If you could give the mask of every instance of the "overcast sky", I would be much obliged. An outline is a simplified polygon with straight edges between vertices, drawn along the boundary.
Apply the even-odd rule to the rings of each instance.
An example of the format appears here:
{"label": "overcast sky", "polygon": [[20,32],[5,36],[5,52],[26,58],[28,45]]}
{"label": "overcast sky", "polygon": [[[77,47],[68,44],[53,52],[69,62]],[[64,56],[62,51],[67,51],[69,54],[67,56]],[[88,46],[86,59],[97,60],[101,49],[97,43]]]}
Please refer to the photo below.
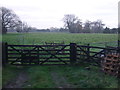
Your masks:
{"label": "overcast sky", "polygon": [[11,9],[19,16],[21,20],[27,22],[29,26],[35,27],[41,29],[53,27],[59,27],[57,28],[63,27],[64,23],[63,24],[62,18],[63,18],[65,14],[74,14],[79,17],[82,21],[83,22],[85,22],[87,20],[94,21],[98,19],[102,20],[105,25],[106,23],[106,26],[111,28],[119,26],[118,25],[118,4],[119,0],[0,0],[0,6],[3,6],[7,8]]}

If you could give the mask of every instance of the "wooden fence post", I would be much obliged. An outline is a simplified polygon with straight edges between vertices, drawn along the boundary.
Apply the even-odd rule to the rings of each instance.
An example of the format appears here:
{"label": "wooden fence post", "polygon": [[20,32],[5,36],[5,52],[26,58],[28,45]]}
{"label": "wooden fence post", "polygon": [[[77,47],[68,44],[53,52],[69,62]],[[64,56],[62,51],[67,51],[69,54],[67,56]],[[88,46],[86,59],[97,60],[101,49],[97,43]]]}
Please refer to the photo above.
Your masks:
{"label": "wooden fence post", "polygon": [[4,67],[8,62],[8,50],[7,47],[8,49],[7,42],[5,43],[6,42],[2,42],[2,66]]}
{"label": "wooden fence post", "polygon": [[120,47],[120,40],[118,40],[118,47]]}
{"label": "wooden fence post", "polygon": [[118,44],[117,51],[120,55],[120,40],[118,40]]}
{"label": "wooden fence post", "polygon": [[89,48],[90,44],[88,44],[87,49],[87,60],[90,61],[90,46]]}
{"label": "wooden fence post", "polygon": [[77,54],[76,43],[70,43],[70,63],[73,64],[76,62],[77,56],[76,58]]}
{"label": "wooden fence post", "polygon": [[[118,83],[120,84],[120,59],[118,61],[119,65],[118,63],[118,76],[117,77],[119,78],[118,82],[119,81]],[[118,52],[120,58],[120,41],[120,40],[118,40]]]}
{"label": "wooden fence post", "polygon": [[[119,78],[119,85],[120,83],[120,60],[118,60],[118,73],[117,77]],[[120,55],[120,54],[119,53],[119,55]]]}

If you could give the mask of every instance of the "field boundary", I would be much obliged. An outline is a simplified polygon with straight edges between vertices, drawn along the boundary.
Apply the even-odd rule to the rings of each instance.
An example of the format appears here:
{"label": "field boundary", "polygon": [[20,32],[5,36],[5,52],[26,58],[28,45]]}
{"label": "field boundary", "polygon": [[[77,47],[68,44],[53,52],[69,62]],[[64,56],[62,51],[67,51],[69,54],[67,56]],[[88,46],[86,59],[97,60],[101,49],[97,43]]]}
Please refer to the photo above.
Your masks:
{"label": "field boundary", "polygon": [[87,45],[78,45],[75,43],[71,43],[68,45],[54,45],[56,44],[52,45],[10,45],[6,43],[3,43],[3,52],[2,63],[3,65],[7,64],[18,65],[26,65],[24,66],[31,65],[70,65],[79,64],[81,62],[87,62],[91,63],[96,62],[94,63],[100,64],[101,61],[106,54],[114,51],[114,52],[118,52],[119,50],[119,48],[117,47],[99,47]]}

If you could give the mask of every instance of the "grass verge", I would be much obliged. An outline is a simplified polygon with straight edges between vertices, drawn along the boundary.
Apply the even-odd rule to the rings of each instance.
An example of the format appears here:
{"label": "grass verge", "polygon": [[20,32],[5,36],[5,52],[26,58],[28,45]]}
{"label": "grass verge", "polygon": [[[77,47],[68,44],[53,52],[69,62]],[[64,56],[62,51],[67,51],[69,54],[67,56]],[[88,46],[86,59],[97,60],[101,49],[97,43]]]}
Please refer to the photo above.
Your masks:
{"label": "grass verge", "polygon": [[55,86],[54,87],[54,82],[52,80],[50,73],[51,68],[48,66],[32,66],[34,67],[30,67],[27,72],[28,72],[29,81],[27,82],[30,83],[26,86],[24,87],[27,88],[54,88]]}
{"label": "grass verge", "polygon": [[19,70],[15,67],[17,66],[13,66],[7,65],[7,66],[2,68],[2,85],[3,87],[7,84],[12,80],[14,80],[17,76],[19,72]]}
{"label": "grass verge", "polygon": [[66,78],[70,84],[71,84],[76,88],[117,88],[118,84],[118,82],[117,78],[116,78],[112,76],[106,75],[103,73],[99,71],[101,70],[97,67],[93,66],[89,66],[90,68],[90,70],[88,70],[84,67],[78,66],[74,66],[70,67],[64,67],[64,70],[62,67],[60,70],[61,74],[65,77],[66,77]]}

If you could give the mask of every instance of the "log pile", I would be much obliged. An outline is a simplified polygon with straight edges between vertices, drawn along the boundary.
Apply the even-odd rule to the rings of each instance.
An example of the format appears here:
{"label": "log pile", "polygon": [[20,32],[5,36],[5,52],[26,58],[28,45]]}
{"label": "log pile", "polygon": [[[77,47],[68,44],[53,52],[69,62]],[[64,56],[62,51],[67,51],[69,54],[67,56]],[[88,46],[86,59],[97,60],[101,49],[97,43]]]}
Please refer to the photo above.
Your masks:
{"label": "log pile", "polygon": [[120,54],[116,53],[110,53],[112,54],[107,54],[104,58],[103,62],[102,63],[102,68],[103,72],[105,72],[107,74],[113,75],[117,77],[120,77]]}

